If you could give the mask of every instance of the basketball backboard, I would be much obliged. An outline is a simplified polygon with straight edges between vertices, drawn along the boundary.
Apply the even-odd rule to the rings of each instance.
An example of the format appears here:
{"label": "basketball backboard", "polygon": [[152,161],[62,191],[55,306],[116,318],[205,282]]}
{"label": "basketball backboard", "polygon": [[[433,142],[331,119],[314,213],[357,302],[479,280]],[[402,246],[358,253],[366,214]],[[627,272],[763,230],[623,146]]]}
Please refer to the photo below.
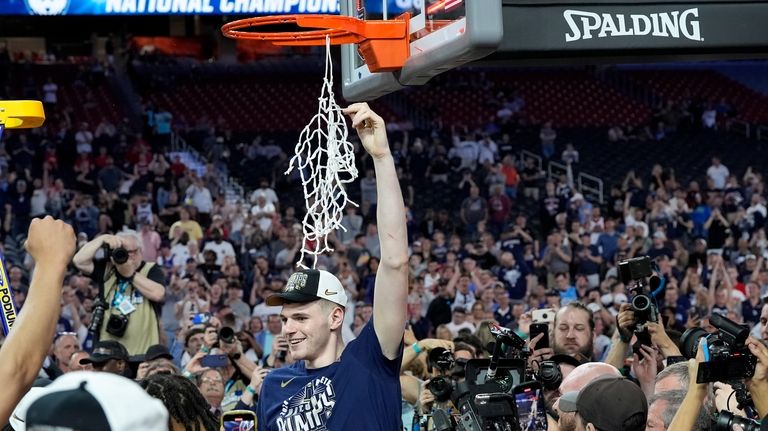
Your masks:
{"label": "basketball backboard", "polygon": [[392,19],[409,12],[410,56],[399,72],[371,73],[354,45],[342,45],[343,96],[350,101],[371,100],[410,85],[422,85],[437,74],[483,57],[495,51],[501,43],[503,35],[502,0],[467,1],[463,0],[340,0],[342,14],[368,20]]}
{"label": "basketball backboard", "polygon": [[470,62],[480,65],[529,66],[634,63],[648,62],[767,58],[768,52],[768,0],[340,0],[342,14],[368,19],[393,18],[403,12],[410,12],[410,56],[400,72],[370,73],[353,45],[342,45],[343,94],[349,101],[370,100],[411,85],[422,85],[435,75]]}

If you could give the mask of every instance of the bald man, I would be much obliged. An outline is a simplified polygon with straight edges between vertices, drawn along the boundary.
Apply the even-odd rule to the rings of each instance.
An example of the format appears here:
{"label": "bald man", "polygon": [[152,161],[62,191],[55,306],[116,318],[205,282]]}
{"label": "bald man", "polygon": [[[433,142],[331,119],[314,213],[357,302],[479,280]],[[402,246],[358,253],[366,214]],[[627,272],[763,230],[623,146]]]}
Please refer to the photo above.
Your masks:
{"label": "bald man", "polygon": [[[595,362],[588,362],[577,367],[566,377],[563,380],[559,389],[561,395],[570,392],[578,392],[593,380],[603,377],[621,377],[620,372],[614,367],[605,363]],[[575,431],[577,427],[576,413],[567,413],[559,410],[559,400],[555,404],[555,409],[559,412],[558,426],[560,431]]]}

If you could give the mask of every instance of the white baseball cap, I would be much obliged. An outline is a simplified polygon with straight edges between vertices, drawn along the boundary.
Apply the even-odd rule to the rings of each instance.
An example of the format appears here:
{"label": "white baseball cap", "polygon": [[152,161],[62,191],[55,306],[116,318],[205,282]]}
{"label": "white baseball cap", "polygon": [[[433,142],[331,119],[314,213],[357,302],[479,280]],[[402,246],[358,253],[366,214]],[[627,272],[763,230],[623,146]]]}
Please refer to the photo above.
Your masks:
{"label": "white baseball cap", "polygon": [[111,373],[83,371],[64,374],[46,387],[29,392],[21,401],[14,412],[11,423],[17,431],[41,429],[50,429],[56,427],[76,429],[80,431],[168,431],[168,412],[162,402],[146,393],[138,384],[131,380]]}

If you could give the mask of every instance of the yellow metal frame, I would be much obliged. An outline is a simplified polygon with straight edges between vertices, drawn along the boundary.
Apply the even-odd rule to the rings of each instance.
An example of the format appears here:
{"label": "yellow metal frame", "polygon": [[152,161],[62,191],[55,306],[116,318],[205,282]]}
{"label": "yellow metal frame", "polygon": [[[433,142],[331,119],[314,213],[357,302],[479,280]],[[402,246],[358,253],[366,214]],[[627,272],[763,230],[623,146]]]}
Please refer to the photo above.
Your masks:
{"label": "yellow metal frame", "polygon": [[8,129],[36,128],[41,126],[45,120],[45,114],[43,104],[39,101],[25,100],[5,101],[0,101],[0,124]]}

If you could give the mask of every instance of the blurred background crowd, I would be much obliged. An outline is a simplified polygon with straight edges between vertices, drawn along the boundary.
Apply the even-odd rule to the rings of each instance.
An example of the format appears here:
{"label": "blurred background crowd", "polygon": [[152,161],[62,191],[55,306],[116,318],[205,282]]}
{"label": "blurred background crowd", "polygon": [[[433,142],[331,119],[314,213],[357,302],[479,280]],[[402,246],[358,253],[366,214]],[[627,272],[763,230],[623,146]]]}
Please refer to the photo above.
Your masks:
{"label": "blurred background crowd", "polygon": [[[474,357],[483,357],[488,323],[494,321],[527,339],[534,309],[559,309],[577,301],[590,310],[590,335],[564,351],[597,361],[607,361],[619,311],[629,296],[616,270],[619,260],[649,255],[667,281],[659,301],[660,323],[674,343],[687,327],[712,329],[708,319],[713,312],[750,326],[756,338],[768,339],[768,311],[762,311],[768,291],[768,212],[763,167],[768,159],[758,124],[768,117],[768,95],[716,68],[636,69],[459,70],[439,76],[434,84],[389,96],[372,105],[385,118],[407,208],[411,272],[406,345],[437,346],[440,339],[465,348]],[[34,58],[5,50],[0,53],[0,95],[43,100],[48,121],[42,128],[4,133],[0,150],[0,237],[15,301],[22,314],[33,262],[21,248],[30,219],[49,214],[75,226],[79,246],[120,233],[135,240],[141,261],[155,264],[164,293],[153,305],[157,344],[148,349],[140,343],[106,344],[97,360],[86,351],[99,283],[73,267],[66,280],[57,336],[40,377],[50,378],[94,366],[138,378],[163,370],[190,376],[216,414],[252,403],[265,368],[292,362],[281,329],[280,308],[265,305],[265,297],[282,289],[301,256],[302,238],[303,198],[298,176],[283,176],[300,129],[311,116],[320,79],[317,58],[310,52],[291,60],[277,57],[243,66],[197,61],[147,49],[138,41],[111,35],[101,56]],[[376,184],[370,159],[356,142],[360,179],[346,189],[358,206],[346,207],[342,230],[328,238],[335,251],[317,263],[340,279],[349,296],[344,333],[349,342],[371,318],[374,283],[380,255],[375,219]],[[213,351],[231,358],[221,366],[203,366],[200,359]],[[410,375],[427,379],[422,359],[402,369]],[[404,401],[417,409],[419,400]]]}

